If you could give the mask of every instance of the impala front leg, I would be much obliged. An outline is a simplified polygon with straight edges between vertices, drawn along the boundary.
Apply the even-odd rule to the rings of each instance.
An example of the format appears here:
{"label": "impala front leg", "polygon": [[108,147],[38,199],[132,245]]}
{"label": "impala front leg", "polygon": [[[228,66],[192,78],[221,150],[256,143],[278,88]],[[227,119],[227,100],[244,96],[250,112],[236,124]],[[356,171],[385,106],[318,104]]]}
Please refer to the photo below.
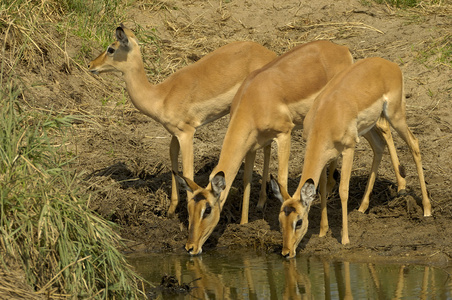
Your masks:
{"label": "impala front leg", "polygon": [[261,187],[258,204],[257,205],[257,209],[262,211],[266,202],[267,199],[266,186],[269,174],[269,167],[271,152],[271,143],[269,144],[263,148],[264,154],[264,162],[262,178],[262,182]]}
{"label": "impala front leg", "polygon": [[[193,180],[193,165],[194,161],[193,146],[193,139],[194,131],[187,134],[182,134],[178,137],[172,136],[170,147],[170,151],[171,165],[173,171],[178,173],[178,156],[180,151],[182,155],[182,162],[183,174],[187,179]],[[179,202],[180,196],[178,190],[177,181],[173,172],[172,177],[172,182],[171,201],[170,206],[168,210],[168,216],[172,218],[175,214],[175,211]],[[191,192],[187,191],[187,199],[191,198],[192,194]]]}
{"label": "impala front leg", "polygon": [[278,147],[278,181],[284,189],[288,190],[288,167],[290,154],[291,140],[291,131],[279,134],[276,140]]}
{"label": "impala front leg", "polygon": [[[182,159],[182,165],[183,175],[190,180],[194,180],[194,158],[193,143],[195,130],[194,127],[192,131],[187,129],[182,133],[178,136],[179,146],[180,144],[181,150],[180,148]],[[187,190],[187,200],[192,198],[192,192]]]}
{"label": "impala front leg", "polygon": [[[323,167],[325,168],[322,171],[321,176],[319,182],[319,191],[321,202],[321,212],[320,231],[319,236],[321,237],[325,236],[327,232],[329,227],[328,223],[327,208],[327,193],[328,195],[327,188],[327,167]],[[336,166],[336,164],[334,164],[334,169]]]}
{"label": "impala front leg", "polygon": [[332,194],[332,192],[337,182],[338,173],[337,168],[337,159],[335,159],[331,161],[328,167],[327,181],[326,184],[326,195],[328,195]]}
{"label": "impala front leg", "polygon": [[247,224],[248,222],[249,206],[249,201],[251,189],[251,185],[252,175],[255,159],[256,153],[256,151],[250,151],[246,154],[245,161],[245,167],[243,179],[244,189],[243,193],[242,212],[241,220],[240,224]]}
{"label": "impala front leg", "polygon": [[351,145],[351,147],[347,147],[342,153],[343,160],[342,161],[342,169],[339,190],[340,197],[341,201],[342,211],[342,239],[341,244],[345,245],[349,243],[348,225],[348,206],[347,208],[349,193],[349,183],[350,181],[353,162],[354,151],[355,145]]}
{"label": "impala front leg", "polygon": [[176,208],[179,201],[179,193],[178,184],[176,178],[174,174],[179,173],[178,166],[178,158],[180,147],[179,142],[176,136],[173,135],[171,139],[170,146],[170,156],[172,172],[172,184],[171,193],[170,206],[168,210],[168,217],[173,217],[175,213]]}

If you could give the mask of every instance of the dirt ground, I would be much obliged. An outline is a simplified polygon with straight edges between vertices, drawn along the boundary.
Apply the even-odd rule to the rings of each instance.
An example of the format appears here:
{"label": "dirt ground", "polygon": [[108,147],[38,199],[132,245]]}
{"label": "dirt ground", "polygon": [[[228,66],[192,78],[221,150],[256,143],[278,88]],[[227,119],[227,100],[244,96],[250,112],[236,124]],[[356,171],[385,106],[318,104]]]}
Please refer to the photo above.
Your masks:
{"label": "dirt ground", "polygon": [[[407,147],[394,132],[394,137],[400,161],[406,167],[408,195],[399,197],[387,150],[381,165],[368,212],[364,214],[357,212],[371,165],[372,153],[365,140],[358,144],[350,187],[349,220],[350,245],[340,245],[341,225],[341,209],[337,190],[328,200],[330,230],[327,237],[319,238],[319,202],[314,203],[310,213],[310,227],[298,249],[298,255],[316,253],[353,261],[398,261],[450,266],[452,255],[452,192],[450,175],[452,166],[452,117],[450,52],[447,58],[448,64],[441,61],[441,53],[434,50],[452,36],[451,5],[403,10],[359,0],[333,1],[281,1],[259,0],[205,1],[184,0],[180,1],[162,1],[152,5],[138,4],[131,7],[125,24],[137,31],[154,32],[158,38],[141,46],[150,82],[161,82],[165,77],[222,45],[236,40],[253,40],[280,54],[299,44],[313,40],[326,39],[349,47],[355,59],[379,56],[398,63],[404,73],[407,98],[407,121],[420,144],[426,181],[433,208],[433,217],[424,218],[420,204],[420,189],[415,166]],[[46,66],[23,71],[24,81],[31,84],[41,78],[46,84],[28,89],[26,100],[44,109],[64,110],[85,117],[73,125],[73,137],[68,144],[77,156],[74,167],[83,175],[82,186],[92,192],[91,205],[98,213],[120,225],[122,236],[129,240],[130,251],[167,251],[182,252],[187,236],[187,216],[185,192],[176,210],[177,218],[166,218],[171,184],[169,150],[170,136],[161,125],[137,111],[130,102],[119,73],[94,76],[85,70],[68,69],[54,63]],[[241,170],[235,181],[218,226],[203,248],[204,252],[216,248],[248,247],[264,251],[281,252],[282,239],[278,224],[279,200],[269,199],[264,212],[258,212],[256,207],[261,179],[263,156],[258,152],[253,179],[249,224],[239,225],[242,189]],[[195,180],[204,187],[218,159],[229,119],[225,117],[200,128],[195,135]],[[299,130],[293,136],[289,175],[289,192],[294,193],[302,168],[305,145]],[[67,49],[69,57],[84,45],[75,37]],[[97,50],[85,55],[86,64],[104,50],[98,45]],[[272,147],[271,173],[276,174],[276,146]],[[58,60],[51,57],[62,53],[49,50],[47,61]]]}

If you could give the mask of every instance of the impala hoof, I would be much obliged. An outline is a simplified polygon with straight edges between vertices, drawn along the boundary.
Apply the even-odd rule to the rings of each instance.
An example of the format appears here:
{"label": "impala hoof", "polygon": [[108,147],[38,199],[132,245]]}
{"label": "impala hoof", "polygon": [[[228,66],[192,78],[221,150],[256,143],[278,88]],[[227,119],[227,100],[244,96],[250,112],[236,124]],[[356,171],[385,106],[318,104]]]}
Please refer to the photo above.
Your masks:
{"label": "impala hoof", "polygon": [[398,193],[398,196],[404,196],[408,194],[406,189],[402,189],[396,193]]}

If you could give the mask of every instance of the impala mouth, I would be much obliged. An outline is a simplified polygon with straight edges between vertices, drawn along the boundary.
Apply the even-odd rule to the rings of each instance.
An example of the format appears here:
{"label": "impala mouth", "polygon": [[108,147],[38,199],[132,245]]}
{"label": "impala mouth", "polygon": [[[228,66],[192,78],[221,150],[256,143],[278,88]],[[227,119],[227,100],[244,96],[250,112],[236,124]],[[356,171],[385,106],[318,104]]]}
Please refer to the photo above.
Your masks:
{"label": "impala mouth", "polygon": [[289,250],[287,253],[282,253],[282,256],[287,259],[290,259],[295,257],[296,256],[294,252],[293,254],[293,256]]}
{"label": "impala mouth", "polygon": [[198,255],[202,253],[202,249],[201,247],[197,253],[194,253],[193,251],[193,247],[190,248],[185,250],[187,250],[187,251],[190,256],[194,256]]}

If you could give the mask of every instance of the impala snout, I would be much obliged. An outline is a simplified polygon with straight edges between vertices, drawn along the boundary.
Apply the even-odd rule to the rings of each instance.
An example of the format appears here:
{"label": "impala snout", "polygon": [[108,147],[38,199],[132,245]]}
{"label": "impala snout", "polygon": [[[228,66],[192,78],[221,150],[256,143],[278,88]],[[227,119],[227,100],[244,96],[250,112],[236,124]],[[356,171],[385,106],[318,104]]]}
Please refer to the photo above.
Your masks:
{"label": "impala snout", "polygon": [[197,223],[199,222],[194,222],[192,217],[190,220],[189,218],[189,231],[188,229],[189,234],[185,247],[186,251],[191,255],[197,255],[201,253],[202,251],[202,247],[203,243],[201,243],[199,230],[201,225]]}
{"label": "impala snout", "polygon": [[282,252],[281,253],[283,257],[287,259],[294,258],[296,255],[296,251],[292,251],[288,248],[283,248]]}
{"label": "impala snout", "polygon": [[88,70],[92,73],[98,75],[99,73],[99,71],[95,69],[94,70],[91,64],[88,65]]}
{"label": "impala snout", "polygon": [[192,256],[201,254],[202,252],[202,248],[197,246],[196,244],[188,243],[185,246],[185,248],[189,255],[193,255]]}
{"label": "impala snout", "polygon": [[283,257],[288,259],[290,258],[294,258],[296,255],[296,249],[298,245],[298,243],[292,239],[294,239],[294,236],[289,236],[288,232],[283,232],[283,246],[281,254]]}

